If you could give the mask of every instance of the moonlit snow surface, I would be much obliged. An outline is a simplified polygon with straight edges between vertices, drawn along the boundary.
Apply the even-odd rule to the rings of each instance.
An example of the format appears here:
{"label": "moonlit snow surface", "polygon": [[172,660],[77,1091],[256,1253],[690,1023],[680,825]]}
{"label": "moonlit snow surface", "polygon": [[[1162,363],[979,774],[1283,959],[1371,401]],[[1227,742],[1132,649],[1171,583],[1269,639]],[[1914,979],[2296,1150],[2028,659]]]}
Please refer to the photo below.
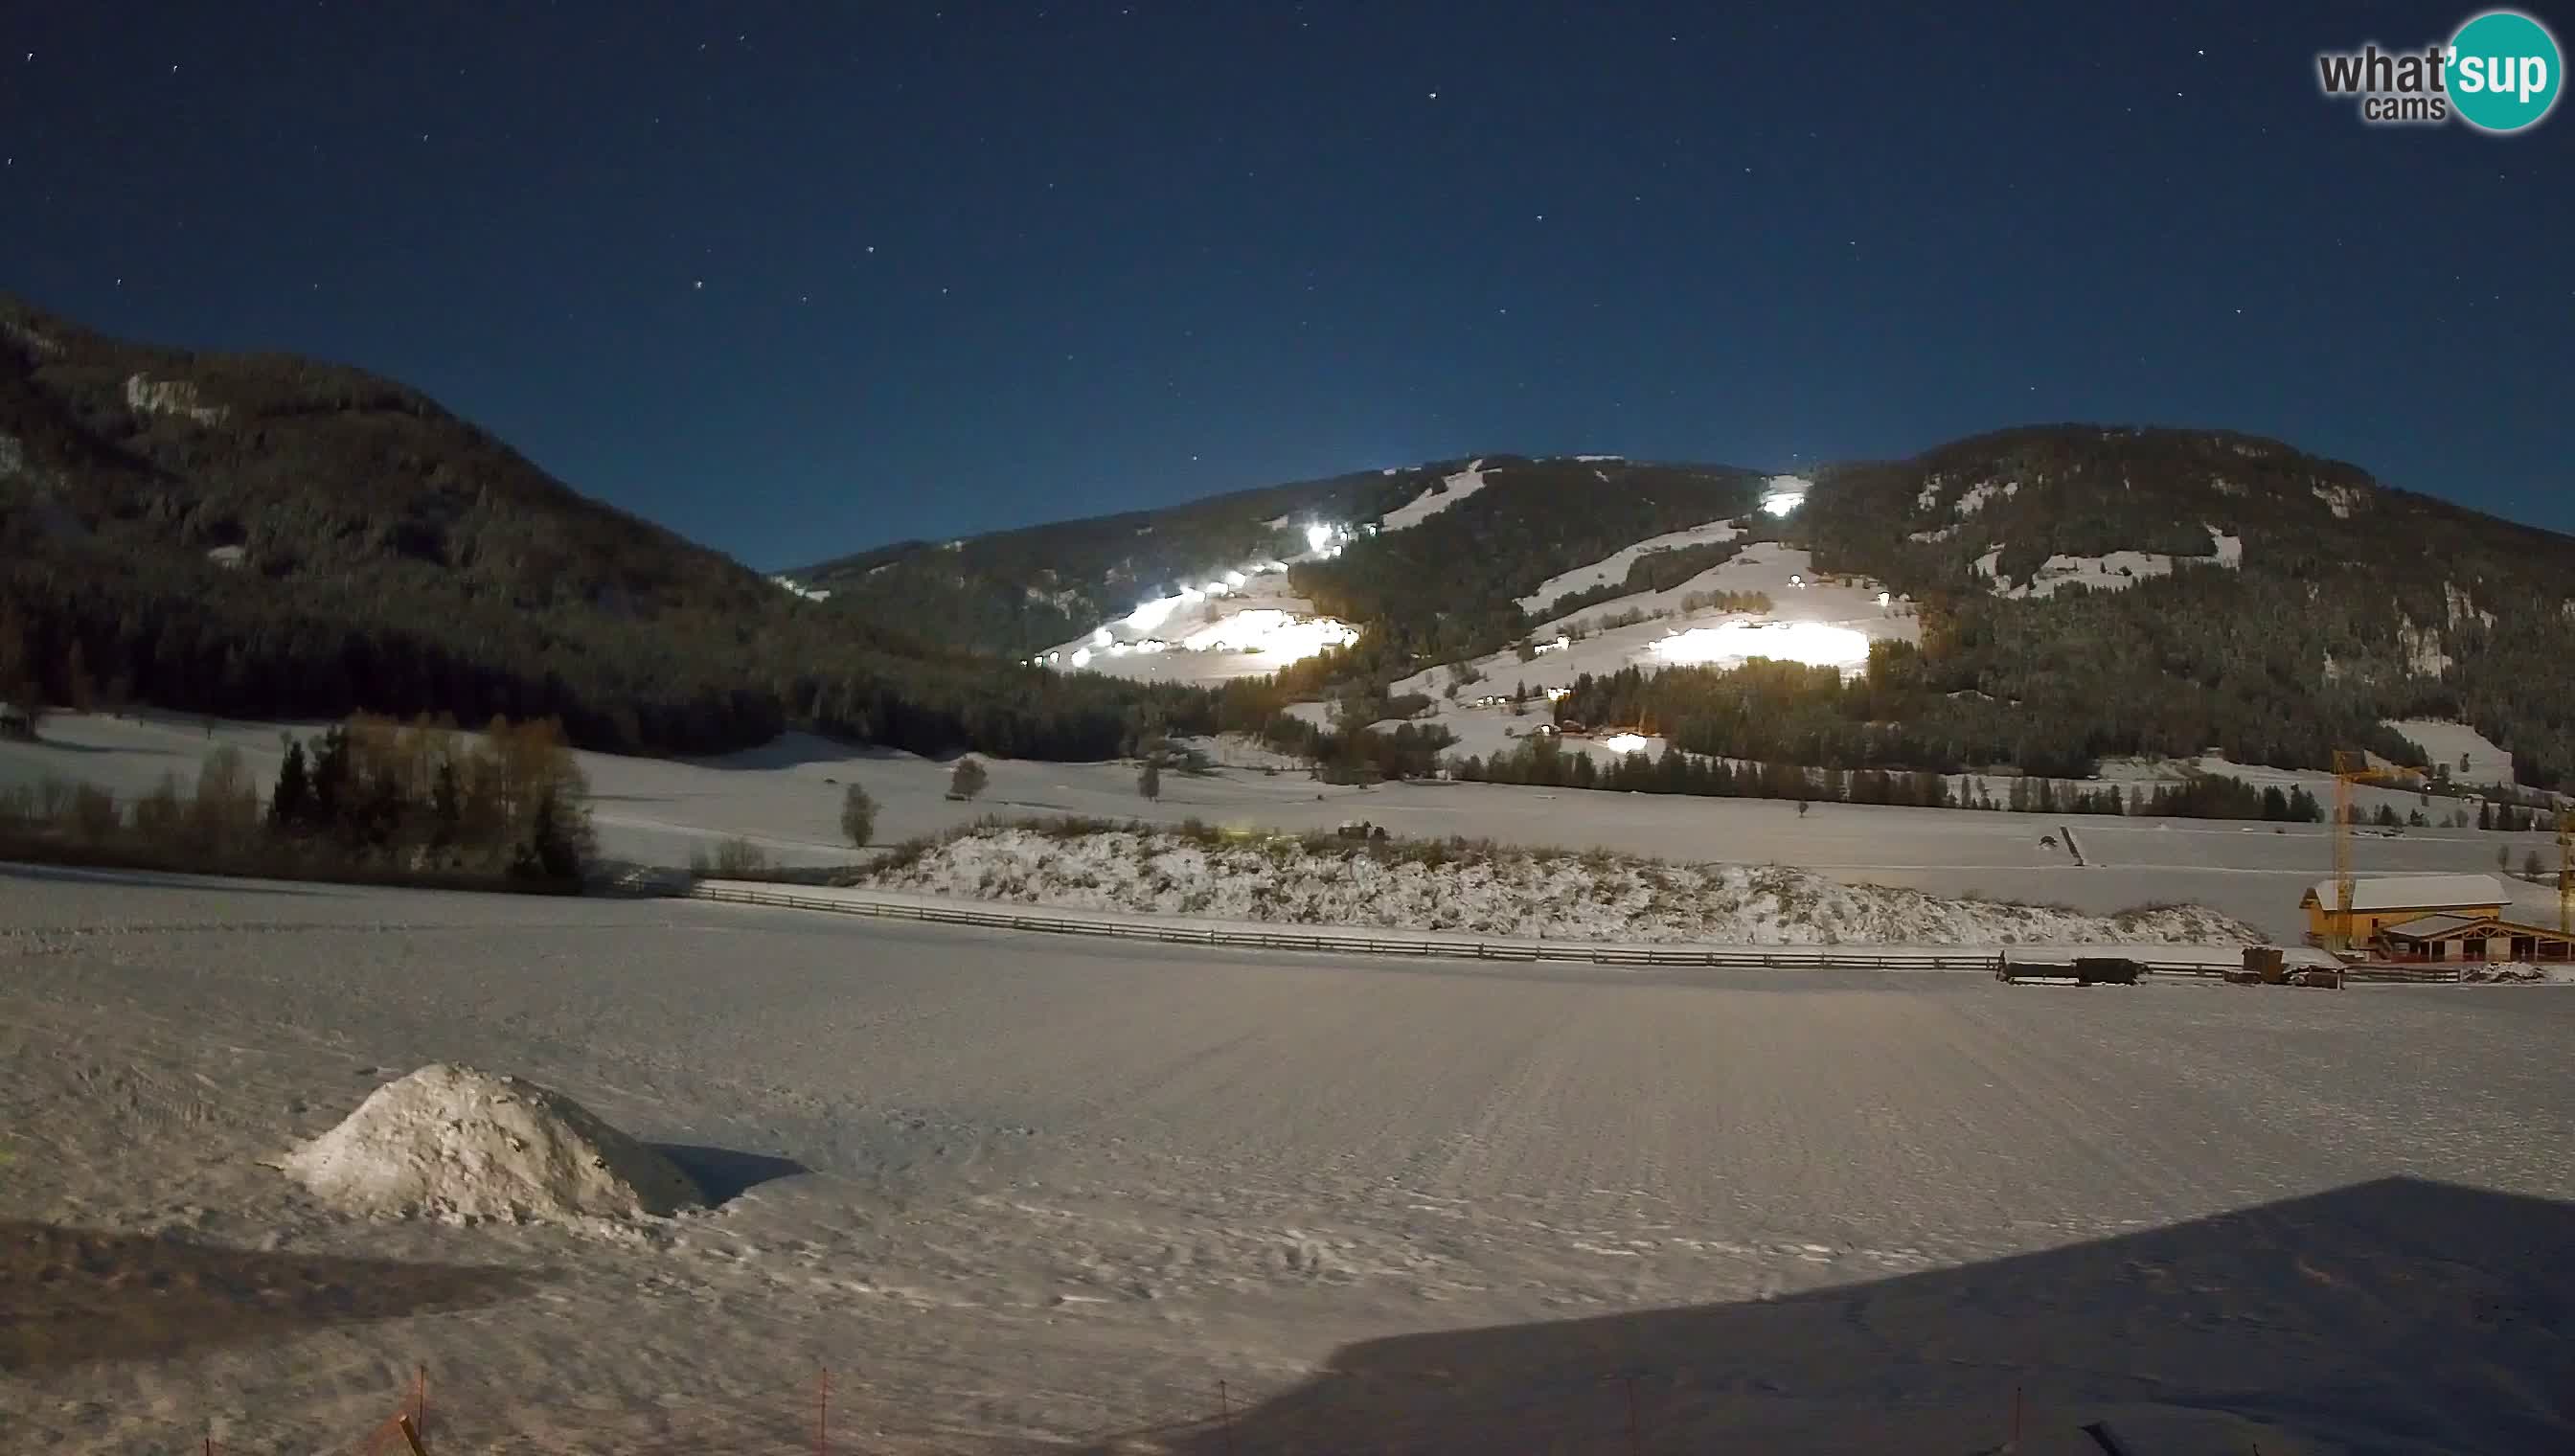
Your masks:
{"label": "moonlit snow surface", "polygon": [[[0,1363],[0,1426],[13,1453],[198,1449],[319,1452],[354,1449],[425,1365],[434,1450],[762,1451],[809,1445],[824,1364],[834,1449],[896,1453],[1143,1450],[1130,1433],[1216,1419],[1214,1381],[1229,1381],[1234,1426],[1155,1442],[1178,1456],[1399,1448],[1424,1454],[1626,1449],[1628,1369],[1649,1451],[1991,1451],[2021,1386],[2035,1452],[2085,1449],[2073,1425],[2105,1416],[2142,1451],[2549,1451],[2575,1443],[2556,1321],[2575,1298],[2565,1259],[2575,1187],[2574,987],[2010,987],[1979,973],[1757,972],[1244,952],[898,924],[738,905],[472,895],[13,868],[0,897],[0,1218],[28,1228],[155,1231],[149,1245],[258,1269],[369,1259],[378,1274],[302,1325],[247,1336],[227,1286],[158,1288],[71,1261],[55,1276],[93,1292],[63,1335],[131,1311],[151,1358]],[[260,1160],[327,1130],[374,1084],[430,1054],[514,1069],[696,1168],[742,1168],[714,1208],[618,1236],[551,1225],[367,1220],[325,1207]],[[391,1308],[390,1295],[431,1269],[526,1271],[465,1308]],[[2232,1411],[2268,1422],[2143,1444],[2153,1422]],[[44,1351],[54,1326],[0,1320],[0,1349]],[[2407,1380],[2436,1351],[2443,1399]]]}
{"label": "moonlit snow surface", "polygon": [[1347,646],[1357,640],[1357,630],[1331,618],[1304,618],[1275,609],[1255,609],[1222,619],[1184,639],[1183,646],[1194,651],[1227,651],[1256,653],[1274,657],[1285,663],[1310,657],[1328,647]]}
{"label": "moonlit snow surface", "polygon": [[1731,664],[1757,658],[1852,670],[1867,664],[1869,637],[1851,629],[1804,621],[1764,623],[1735,621],[1673,634],[1655,643],[1650,651],[1665,667]]}

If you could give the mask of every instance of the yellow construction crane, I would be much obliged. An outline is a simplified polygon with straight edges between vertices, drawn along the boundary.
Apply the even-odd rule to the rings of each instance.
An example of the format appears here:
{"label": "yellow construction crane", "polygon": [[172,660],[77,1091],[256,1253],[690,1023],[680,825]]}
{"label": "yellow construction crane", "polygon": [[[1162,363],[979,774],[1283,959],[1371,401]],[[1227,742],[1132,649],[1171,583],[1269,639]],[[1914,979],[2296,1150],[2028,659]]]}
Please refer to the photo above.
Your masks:
{"label": "yellow construction crane", "polygon": [[2557,841],[2560,852],[2559,888],[2560,892],[2560,934],[2575,941],[2575,808],[2561,808],[2557,825]]}
{"label": "yellow construction crane", "polygon": [[2374,767],[2364,752],[2337,749],[2333,753],[2335,796],[2332,824],[2334,859],[2335,906],[2327,925],[2326,948],[2338,952],[2349,948],[2354,893],[2352,859],[2353,785],[2363,782],[2411,782],[2411,775],[2402,770]]}

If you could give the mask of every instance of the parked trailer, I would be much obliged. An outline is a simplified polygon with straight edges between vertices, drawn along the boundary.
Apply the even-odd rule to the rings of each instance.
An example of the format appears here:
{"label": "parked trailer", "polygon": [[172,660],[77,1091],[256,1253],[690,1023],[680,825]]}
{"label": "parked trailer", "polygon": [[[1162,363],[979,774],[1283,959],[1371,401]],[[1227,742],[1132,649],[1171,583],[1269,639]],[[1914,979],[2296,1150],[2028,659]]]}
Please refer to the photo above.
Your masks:
{"label": "parked trailer", "polygon": [[2137,984],[2148,969],[2142,961],[2127,957],[2079,956],[2060,962],[2014,962],[2007,956],[1999,956],[1996,962],[1995,978],[2009,982],[2028,980],[2047,981],[2071,981],[2083,985],[2106,984]]}

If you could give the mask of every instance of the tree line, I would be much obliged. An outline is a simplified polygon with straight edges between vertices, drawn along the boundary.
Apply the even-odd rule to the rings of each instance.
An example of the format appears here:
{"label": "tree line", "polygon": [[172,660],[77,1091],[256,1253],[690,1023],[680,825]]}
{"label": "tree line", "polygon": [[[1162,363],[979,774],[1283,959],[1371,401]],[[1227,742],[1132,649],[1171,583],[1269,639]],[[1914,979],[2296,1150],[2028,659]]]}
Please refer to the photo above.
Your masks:
{"label": "tree line", "polygon": [[492,722],[479,734],[460,733],[451,721],[421,720],[407,726],[363,714],[306,738],[282,735],[281,767],[265,795],[239,749],[226,743],[209,750],[191,783],[172,770],[125,803],[100,786],[53,777],[0,792],[0,853],[26,859],[294,878],[337,879],[567,892],[578,889],[595,852],[584,777],[557,724]]}
{"label": "tree line", "polygon": [[1565,749],[1555,734],[1536,734],[1506,752],[1464,758],[1453,767],[1455,777],[1473,781],[1703,796],[1776,798],[1806,803],[1815,802],[2020,811],[2043,814],[2101,814],[2322,822],[2327,815],[2318,800],[2303,788],[2258,787],[2230,775],[2197,772],[2180,781],[2123,786],[2019,775],[1970,775],[1954,785],[1950,776],[1927,770],[1812,768],[1792,762],[1739,760],[1696,754],[1667,743],[1657,756],[1637,751],[1604,760],[1589,752]]}

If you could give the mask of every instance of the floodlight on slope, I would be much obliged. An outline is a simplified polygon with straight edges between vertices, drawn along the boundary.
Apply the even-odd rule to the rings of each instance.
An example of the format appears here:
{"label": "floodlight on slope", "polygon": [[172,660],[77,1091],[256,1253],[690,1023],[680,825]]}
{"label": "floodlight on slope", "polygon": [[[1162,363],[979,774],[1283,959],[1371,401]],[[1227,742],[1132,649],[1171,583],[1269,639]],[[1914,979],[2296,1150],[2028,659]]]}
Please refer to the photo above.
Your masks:
{"label": "floodlight on slope", "polygon": [[1142,605],[1125,620],[1128,626],[1139,631],[1151,631],[1167,620],[1180,604],[1180,598],[1162,598]]}
{"label": "floodlight on slope", "polygon": [[1862,632],[1813,622],[1758,623],[1737,621],[1670,635],[1652,645],[1652,654],[1669,666],[1718,665],[1757,658],[1850,670],[1867,664],[1869,640]]}

